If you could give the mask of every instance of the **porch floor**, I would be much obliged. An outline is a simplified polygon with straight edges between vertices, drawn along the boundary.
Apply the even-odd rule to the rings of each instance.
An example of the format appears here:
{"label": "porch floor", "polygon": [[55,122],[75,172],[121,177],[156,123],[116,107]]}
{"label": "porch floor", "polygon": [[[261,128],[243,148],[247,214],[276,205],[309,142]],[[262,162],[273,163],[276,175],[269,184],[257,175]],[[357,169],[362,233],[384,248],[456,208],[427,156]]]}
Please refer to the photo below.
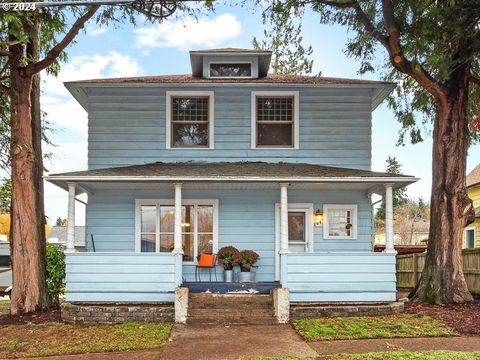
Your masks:
{"label": "porch floor", "polygon": [[245,283],[233,282],[229,283],[223,282],[183,282],[182,287],[188,288],[190,293],[200,293],[208,291],[214,293],[244,292],[251,292],[259,294],[269,294],[272,289],[281,287],[280,282],[274,282],[255,282]]}

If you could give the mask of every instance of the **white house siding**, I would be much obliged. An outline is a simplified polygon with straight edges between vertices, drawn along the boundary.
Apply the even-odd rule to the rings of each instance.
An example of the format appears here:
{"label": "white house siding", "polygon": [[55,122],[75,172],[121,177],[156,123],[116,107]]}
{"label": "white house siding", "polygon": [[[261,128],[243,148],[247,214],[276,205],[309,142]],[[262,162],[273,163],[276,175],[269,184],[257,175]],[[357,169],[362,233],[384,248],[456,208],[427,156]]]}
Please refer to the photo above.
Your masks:
{"label": "white house siding", "polygon": [[[257,281],[273,281],[275,276],[275,203],[279,203],[280,189],[262,190],[192,190],[184,189],[182,195],[184,199],[219,199],[219,248],[232,244],[240,249],[251,249],[259,253],[260,259]],[[110,251],[133,252],[135,248],[135,199],[173,199],[173,184],[171,190],[96,190],[94,195],[90,196],[87,211],[87,249],[92,252],[91,234],[93,234],[97,251]],[[364,191],[289,190],[289,203],[314,203],[314,209],[322,208],[322,204],[358,204],[358,238],[354,240],[329,240],[323,239],[322,227],[314,228],[314,251],[344,251],[363,252],[372,250],[372,211],[369,202]],[[193,267],[184,266],[184,277],[188,280],[193,279]]]}
{"label": "white house siding", "polygon": [[[89,101],[88,110],[89,114],[88,161],[90,169],[148,163],[159,161],[167,162],[182,161],[236,161],[297,162],[371,170],[371,91],[364,89],[326,87],[322,88],[283,86],[246,86],[240,85],[211,87],[190,85],[170,87],[112,87],[92,88],[88,90]],[[166,91],[181,91],[214,91],[214,149],[206,150],[166,149],[165,124]],[[283,91],[299,91],[299,149],[275,150],[251,149],[251,91]]]}

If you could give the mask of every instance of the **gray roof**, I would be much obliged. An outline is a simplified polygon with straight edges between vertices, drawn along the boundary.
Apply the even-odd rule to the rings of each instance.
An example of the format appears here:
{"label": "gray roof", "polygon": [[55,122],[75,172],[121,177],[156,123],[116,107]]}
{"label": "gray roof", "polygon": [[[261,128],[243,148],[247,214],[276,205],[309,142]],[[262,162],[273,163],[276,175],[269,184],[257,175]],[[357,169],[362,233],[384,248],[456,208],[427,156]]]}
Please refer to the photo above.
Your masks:
{"label": "gray roof", "polygon": [[[61,243],[66,243],[67,239],[67,227],[65,226],[52,226],[52,227],[49,233],[48,232],[47,240],[53,238],[57,238],[60,244]],[[74,244],[85,244],[85,226],[75,226],[75,233]]]}
{"label": "gray roof", "polygon": [[143,180],[194,180],[243,181],[319,181],[326,180],[330,181],[341,180],[363,181],[375,179],[396,182],[415,182],[416,178],[405,175],[400,175],[356,169],[335,167],[301,163],[277,163],[255,162],[219,162],[215,163],[199,162],[182,162],[170,163],[156,162],[147,164],[89,170],[55,174],[46,177],[47,180],[54,180],[60,178],[77,178],[83,180],[90,178],[110,180],[125,178],[137,178]]}
{"label": "gray roof", "polygon": [[479,164],[467,175],[466,182],[466,186],[469,187],[479,184],[480,184],[480,164]]}

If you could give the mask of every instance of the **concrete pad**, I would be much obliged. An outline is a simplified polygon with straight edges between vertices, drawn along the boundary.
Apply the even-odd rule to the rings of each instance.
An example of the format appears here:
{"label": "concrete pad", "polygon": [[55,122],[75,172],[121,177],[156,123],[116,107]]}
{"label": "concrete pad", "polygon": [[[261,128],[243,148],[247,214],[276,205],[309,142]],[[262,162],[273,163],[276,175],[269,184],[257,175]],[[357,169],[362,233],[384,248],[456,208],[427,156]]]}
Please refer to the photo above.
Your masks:
{"label": "concrete pad", "polygon": [[161,358],[170,360],[179,359],[185,360],[190,359],[237,359],[242,356],[267,356],[271,357],[291,355],[302,357],[317,357],[317,353],[309,347],[289,325],[236,325],[228,326],[218,325],[200,326],[184,325],[176,324],[173,329],[170,341],[159,353]]}
{"label": "concrete pad", "polygon": [[343,353],[363,353],[372,352],[395,351],[423,351],[440,350],[463,351],[480,351],[480,337],[428,337],[426,338],[398,338],[376,339],[353,340],[320,341],[307,343],[321,356]]}

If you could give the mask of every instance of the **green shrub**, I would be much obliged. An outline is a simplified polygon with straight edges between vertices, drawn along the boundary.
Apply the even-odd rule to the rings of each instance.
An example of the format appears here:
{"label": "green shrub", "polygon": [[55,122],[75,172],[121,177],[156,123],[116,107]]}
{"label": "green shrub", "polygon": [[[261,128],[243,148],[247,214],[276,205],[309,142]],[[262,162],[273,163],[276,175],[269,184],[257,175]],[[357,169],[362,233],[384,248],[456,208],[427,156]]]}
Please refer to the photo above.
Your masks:
{"label": "green shrub", "polygon": [[64,293],[65,283],[65,254],[56,246],[52,244],[47,244],[46,249],[46,279],[48,292],[51,299],[52,303],[58,305],[59,303],[59,296]]}

